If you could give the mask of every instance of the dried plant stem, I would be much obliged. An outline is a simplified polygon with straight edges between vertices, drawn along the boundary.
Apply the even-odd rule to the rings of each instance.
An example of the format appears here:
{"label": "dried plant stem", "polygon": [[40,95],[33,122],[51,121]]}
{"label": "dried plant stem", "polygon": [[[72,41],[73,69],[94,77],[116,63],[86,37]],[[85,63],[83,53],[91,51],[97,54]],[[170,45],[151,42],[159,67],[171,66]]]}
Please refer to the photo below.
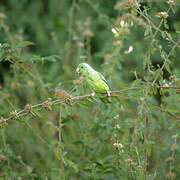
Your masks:
{"label": "dried plant stem", "polygon": [[64,166],[63,155],[62,148],[63,150],[62,139],[62,120],[61,103],[59,106],[59,114],[58,129],[58,149],[60,161],[60,170],[61,178],[64,179],[65,179]]}
{"label": "dried plant stem", "polygon": [[147,173],[148,161],[148,157],[146,148],[147,136],[148,121],[147,115],[145,113],[144,120],[144,126],[145,130],[144,135],[144,147],[145,145],[144,152],[145,150],[144,155],[144,179],[147,180],[148,173],[147,175],[148,171]]}
{"label": "dried plant stem", "polygon": [[165,110],[162,108],[158,106],[154,106],[154,108],[162,112],[164,112],[168,114],[178,120],[180,120],[180,116],[177,115],[167,110]]}
{"label": "dried plant stem", "polygon": [[[52,106],[60,105],[61,104],[65,104],[72,105],[81,101],[86,100],[90,98],[94,98],[96,95],[96,93],[94,97],[94,94],[85,94],[87,95],[75,96],[70,96],[70,95],[62,97],[58,99],[53,100],[50,98],[44,102],[33,105],[27,104],[24,108],[24,109],[17,111],[16,109],[15,111],[10,113],[9,117],[6,118],[2,117],[0,119],[0,127],[5,126],[6,126],[9,121],[17,119],[25,116],[29,114],[33,114],[33,111],[38,111],[43,109],[50,110],[51,110]],[[133,90],[144,90],[141,88],[134,87],[130,88],[126,88],[126,89],[110,91],[109,93],[111,97],[117,97],[122,93],[127,92]],[[156,88],[169,88],[178,89],[178,87],[172,86],[159,86]],[[108,96],[107,93],[102,93],[104,94],[97,94],[97,96],[100,95],[106,97]],[[147,90],[145,97],[144,95],[144,99],[145,99],[148,93],[148,91]],[[144,106],[143,102],[142,105]]]}
{"label": "dried plant stem", "polygon": [[[173,50],[177,47],[180,42],[180,38],[177,43],[172,47],[167,56],[164,60],[164,62],[160,69],[161,69],[162,72],[163,70],[164,69],[169,58],[173,52]],[[156,76],[156,77],[152,83],[152,87],[153,86],[159,77],[160,76]]]}
{"label": "dried plant stem", "polygon": [[[155,25],[150,18],[151,17],[149,17],[146,15],[144,13],[140,8],[140,7],[137,6],[137,9],[140,14],[149,24],[156,32],[154,33],[153,37],[155,37],[155,36],[158,32],[162,33],[163,32],[160,28],[163,22],[163,20],[162,18],[158,26]],[[180,47],[180,46],[177,42],[172,39],[168,40],[175,45],[174,46]],[[167,13],[169,13],[170,9],[171,8],[168,8]],[[136,3],[138,4],[137,0]]]}
{"label": "dried plant stem", "polygon": [[[65,96],[61,98],[53,100],[50,98],[44,102],[33,105],[27,104],[24,108],[24,109],[17,111],[11,112],[9,117],[5,118],[1,117],[0,120],[0,126],[4,126],[3,125],[8,123],[10,120],[14,120],[25,116],[34,112],[32,111],[37,111],[42,109],[51,110],[52,106],[55,105],[59,105],[64,103],[67,104],[72,105],[86,99],[92,98],[95,96],[91,94],[86,94],[88,95],[76,96],[72,96],[68,95],[68,97]],[[108,92],[110,93],[110,96],[117,96],[121,93],[126,92],[130,90],[136,90],[140,88],[128,88],[126,89],[112,91]],[[101,95],[106,97],[108,95],[105,93],[103,94],[101,94]]]}

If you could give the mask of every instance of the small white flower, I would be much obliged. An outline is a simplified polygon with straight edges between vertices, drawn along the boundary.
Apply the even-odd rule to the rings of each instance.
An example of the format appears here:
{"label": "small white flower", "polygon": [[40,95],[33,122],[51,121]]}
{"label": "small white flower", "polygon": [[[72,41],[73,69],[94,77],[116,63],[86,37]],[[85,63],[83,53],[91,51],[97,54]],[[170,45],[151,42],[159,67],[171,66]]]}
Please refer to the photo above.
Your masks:
{"label": "small white flower", "polygon": [[156,14],[157,17],[167,19],[169,15],[168,14],[167,12],[163,11],[159,12]]}
{"label": "small white flower", "polygon": [[118,147],[118,143],[114,143],[113,145],[114,147]]}
{"label": "small white flower", "polygon": [[112,32],[116,38],[117,36],[118,38],[119,34],[118,31],[114,28],[112,28]]}
{"label": "small white flower", "polygon": [[165,82],[164,87],[169,87],[169,85],[170,84],[166,83]]}
{"label": "small white flower", "polygon": [[117,124],[116,127],[118,129],[120,129],[121,128],[119,124]]}
{"label": "small white flower", "polygon": [[121,148],[120,153],[124,153],[124,150],[122,149]]}
{"label": "small white flower", "polygon": [[113,144],[113,146],[119,149],[122,149],[123,147],[124,146],[120,143],[117,142]]}
{"label": "small white flower", "polygon": [[128,23],[126,22],[125,21],[124,27],[128,27]]}
{"label": "small white flower", "polygon": [[171,5],[175,5],[175,0],[168,0],[167,3]]}
{"label": "small white flower", "polygon": [[119,144],[119,147],[122,148],[123,148],[123,146],[120,142]]}
{"label": "small white flower", "polygon": [[112,33],[115,34],[117,33],[115,28],[112,28]]}
{"label": "small white flower", "polygon": [[121,27],[124,27],[125,24],[124,20],[121,20],[120,23]]}
{"label": "small white flower", "polygon": [[133,26],[134,24],[132,20],[130,23],[130,26]]}
{"label": "small white flower", "polygon": [[123,52],[126,54],[128,54],[132,52],[133,50],[133,46],[129,46],[129,49]]}

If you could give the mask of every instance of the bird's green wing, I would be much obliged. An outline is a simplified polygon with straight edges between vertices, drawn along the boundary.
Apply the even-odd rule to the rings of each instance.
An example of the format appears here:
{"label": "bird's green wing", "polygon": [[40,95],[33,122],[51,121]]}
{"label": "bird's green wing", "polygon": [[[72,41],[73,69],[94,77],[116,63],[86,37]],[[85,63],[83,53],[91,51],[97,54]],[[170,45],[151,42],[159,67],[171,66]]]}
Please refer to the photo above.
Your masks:
{"label": "bird's green wing", "polygon": [[107,83],[107,81],[104,77],[99,71],[98,73],[99,75],[102,80]]}

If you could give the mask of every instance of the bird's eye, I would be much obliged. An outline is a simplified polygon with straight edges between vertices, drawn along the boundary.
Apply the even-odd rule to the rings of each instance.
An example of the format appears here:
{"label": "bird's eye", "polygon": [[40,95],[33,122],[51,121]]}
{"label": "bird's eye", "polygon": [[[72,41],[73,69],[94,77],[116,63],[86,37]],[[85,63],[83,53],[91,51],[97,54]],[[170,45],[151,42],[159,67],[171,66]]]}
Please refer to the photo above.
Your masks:
{"label": "bird's eye", "polygon": [[83,67],[84,66],[80,67],[83,68]]}

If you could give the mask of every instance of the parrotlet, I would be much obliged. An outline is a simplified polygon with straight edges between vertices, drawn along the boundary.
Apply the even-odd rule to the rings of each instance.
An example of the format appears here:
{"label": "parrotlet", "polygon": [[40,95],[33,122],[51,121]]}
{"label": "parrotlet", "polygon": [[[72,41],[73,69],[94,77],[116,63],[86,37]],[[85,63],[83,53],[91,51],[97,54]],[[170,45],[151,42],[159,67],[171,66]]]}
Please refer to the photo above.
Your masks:
{"label": "parrotlet", "polygon": [[91,67],[89,64],[85,63],[80,63],[77,68],[76,70],[80,76],[82,76],[86,81],[89,86],[93,91],[94,95],[96,94],[94,93],[107,93],[108,96],[110,96],[110,89],[108,85],[106,80],[102,74]]}

